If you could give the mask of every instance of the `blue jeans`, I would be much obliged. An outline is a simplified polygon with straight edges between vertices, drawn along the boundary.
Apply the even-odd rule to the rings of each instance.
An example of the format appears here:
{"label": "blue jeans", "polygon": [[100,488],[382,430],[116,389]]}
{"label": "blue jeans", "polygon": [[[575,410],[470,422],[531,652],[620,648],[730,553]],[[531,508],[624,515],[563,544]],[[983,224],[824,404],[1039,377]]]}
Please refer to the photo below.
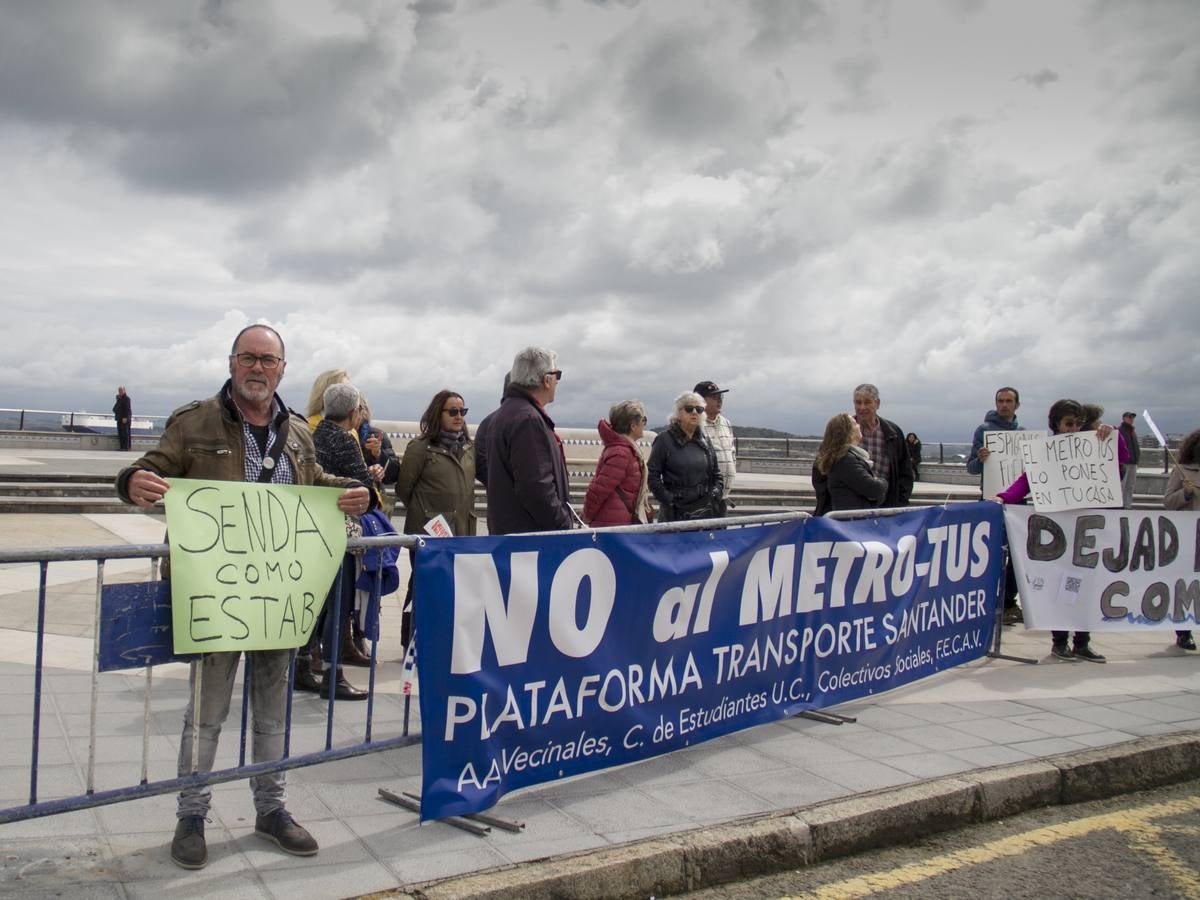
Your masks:
{"label": "blue jeans", "polygon": [[[198,772],[212,771],[222,726],[228,714],[240,652],[217,652],[203,655],[192,673],[188,705],[185,713],[178,764],[178,775],[185,776],[192,772],[194,677],[199,669],[201,681]],[[249,651],[252,746],[252,761],[257,762],[279,760],[283,755],[286,702],[290,656],[290,650]],[[283,808],[285,801],[285,774],[278,772],[249,778],[257,815],[267,815]],[[186,788],[179,794],[178,817],[207,816],[211,800],[211,787],[207,785]]]}

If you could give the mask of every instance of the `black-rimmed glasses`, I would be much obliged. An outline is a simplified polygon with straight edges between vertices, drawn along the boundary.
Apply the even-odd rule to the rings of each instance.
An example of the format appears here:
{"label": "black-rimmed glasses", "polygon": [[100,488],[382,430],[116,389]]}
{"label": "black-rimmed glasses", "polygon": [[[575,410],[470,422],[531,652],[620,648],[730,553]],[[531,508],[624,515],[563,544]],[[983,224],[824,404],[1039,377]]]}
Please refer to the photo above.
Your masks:
{"label": "black-rimmed glasses", "polygon": [[256,363],[261,365],[264,370],[274,370],[283,362],[282,358],[272,355],[258,355],[244,352],[236,354],[233,358],[237,361],[238,365],[244,368],[253,368]]}
{"label": "black-rimmed glasses", "polygon": [[465,417],[469,410],[467,407],[451,407],[443,409],[443,412],[453,417]]}
{"label": "black-rimmed glasses", "polygon": [[563,370],[552,370],[545,373],[548,375],[553,375],[557,381],[561,381],[563,376]]}

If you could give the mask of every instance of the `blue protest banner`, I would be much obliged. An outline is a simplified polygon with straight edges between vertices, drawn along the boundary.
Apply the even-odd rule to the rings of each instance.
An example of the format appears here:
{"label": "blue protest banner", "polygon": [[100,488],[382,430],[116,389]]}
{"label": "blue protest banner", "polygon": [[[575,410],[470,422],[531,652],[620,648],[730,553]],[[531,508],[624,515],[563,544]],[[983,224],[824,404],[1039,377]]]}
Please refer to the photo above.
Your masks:
{"label": "blue protest banner", "polygon": [[990,644],[1002,573],[1003,511],[994,503],[981,502],[853,521],[814,519],[784,524],[677,534],[597,534],[586,532],[540,536],[427,540],[416,556],[417,630],[423,745],[423,820],[484,810],[513,789],[664,754],[736,730],[890,689],[981,656]]}

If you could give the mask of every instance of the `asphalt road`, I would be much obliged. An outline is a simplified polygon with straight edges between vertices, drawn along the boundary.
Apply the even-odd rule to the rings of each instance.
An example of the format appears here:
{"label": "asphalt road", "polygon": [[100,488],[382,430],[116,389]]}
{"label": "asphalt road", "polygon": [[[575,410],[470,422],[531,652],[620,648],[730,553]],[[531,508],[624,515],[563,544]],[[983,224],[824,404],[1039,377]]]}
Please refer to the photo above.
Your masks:
{"label": "asphalt road", "polygon": [[795,897],[832,898],[969,898],[973,900],[1033,898],[1200,898],[1200,780],[1086,804],[1046,808],[1012,818],[929,838],[911,846],[873,852],[796,871],[687,894],[687,898],[772,898]]}

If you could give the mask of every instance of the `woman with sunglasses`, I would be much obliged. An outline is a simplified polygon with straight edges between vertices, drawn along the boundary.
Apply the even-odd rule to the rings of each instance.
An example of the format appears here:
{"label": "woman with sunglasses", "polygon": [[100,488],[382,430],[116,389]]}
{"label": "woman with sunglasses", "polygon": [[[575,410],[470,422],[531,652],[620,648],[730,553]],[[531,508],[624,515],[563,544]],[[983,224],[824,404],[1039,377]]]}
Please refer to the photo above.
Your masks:
{"label": "woman with sunglasses", "polygon": [[[396,497],[407,507],[403,531],[407,534],[424,534],[426,522],[440,514],[446,519],[455,536],[476,535],[476,516],[474,510],[474,487],[475,471],[473,445],[466,422],[467,408],[461,395],[449,389],[436,393],[420,419],[420,435],[409,442],[405,450],[396,482]],[[402,624],[402,643],[407,647],[411,634],[412,579],[410,577]]]}
{"label": "woman with sunglasses", "polygon": [[647,523],[649,509],[646,464],[636,443],[643,437],[647,417],[643,404],[637,400],[627,400],[613,406],[609,412],[609,419],[598,421],[598,428],[604,447],[585,497],[582,519],[595,527]]}
{"label": "woman with sunglasses", "polygon": [[660,503],[660,522],[724,516],[723,485],[715,451],[700,426],[705,410],[704,400],[695,391],[681,393],[675,400],[674,411],[668,421],[668,427],[655,438],[647,468],[649,489]]}

